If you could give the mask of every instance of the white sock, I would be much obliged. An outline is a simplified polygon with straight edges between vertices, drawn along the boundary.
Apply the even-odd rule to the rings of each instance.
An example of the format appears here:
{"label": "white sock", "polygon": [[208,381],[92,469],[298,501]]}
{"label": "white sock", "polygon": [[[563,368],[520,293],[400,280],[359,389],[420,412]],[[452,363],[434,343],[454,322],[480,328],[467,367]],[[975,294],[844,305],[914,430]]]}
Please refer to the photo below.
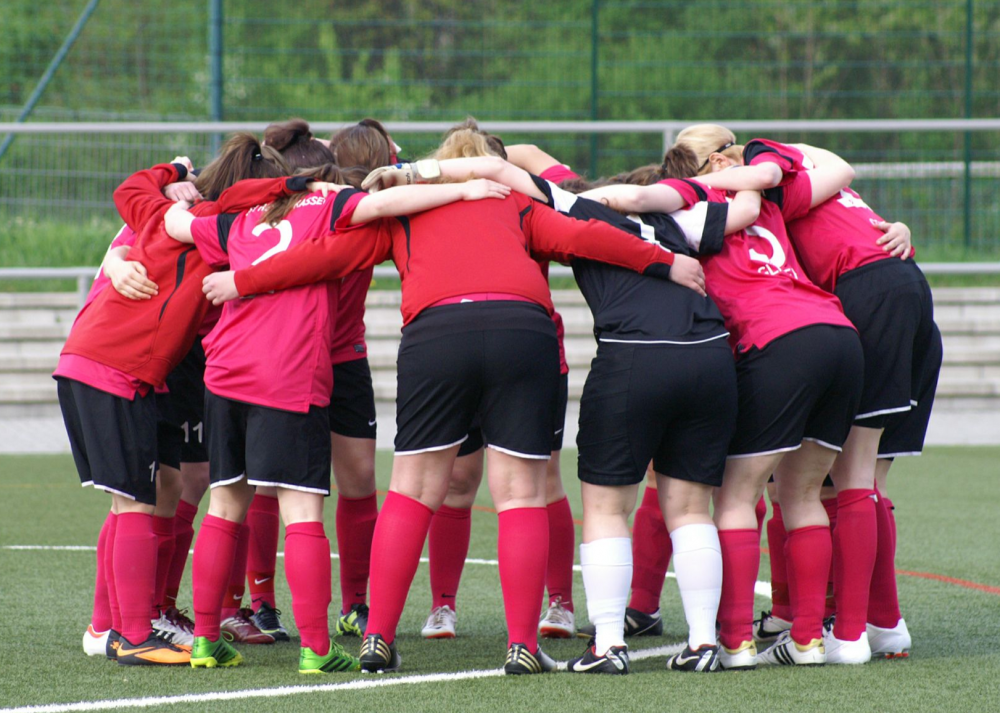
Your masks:
{"label": "white sock", "polygon": [[624,620],[633,571],[631,540],[626,537],[600,539],[580,546],[581,566],[586,594],[589,619],[595,627],[595,651],[599,656],[604,654],[611,646],[624,646]]}
{"label": "white sock", "polygon": [[689,629],[688,644],[693,651],[704,644],[716,644],[716,624],[722,588],[722,557],[717,528],[714,524],[691,524],[676,529],[670,535],[673,546],[673,564]]}

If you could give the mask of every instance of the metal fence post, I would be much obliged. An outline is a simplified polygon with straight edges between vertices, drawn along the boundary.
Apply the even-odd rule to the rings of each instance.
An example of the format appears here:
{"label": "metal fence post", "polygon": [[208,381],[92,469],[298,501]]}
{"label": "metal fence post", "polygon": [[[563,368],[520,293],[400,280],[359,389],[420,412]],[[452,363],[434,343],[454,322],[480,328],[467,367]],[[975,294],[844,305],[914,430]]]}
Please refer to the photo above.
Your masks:
{"label": "metal fence post", "polygon": [[[966,131],[964,135],[964,160],[963,205],[964,245],[967,251],[971,246],[972,240],[971,180],[972,140],[971,132]],[[965,118],[971,119],[973,110],[973,24],[974,0],[967,0],[965,78]]]}
{"label": "metal fence post", "polygon": [[[591,120],[597,121],[599,117],[599,102],[598,95],[599,91],[598,68],[599,36],[599,0],[592,0],[592,31],[591,66]],[[597,175],[598,157],[598,137],[593,132],[590,136],[590,163],[589,176],[594,179]]]}
{"label": "metal fence post", "polygon": [[[209,44],[210,66],[210,114],[213,121],[223,121],[223,0],[209,0]],[[222,134],[213,134],[211,141],[212,155],[217,153],[222,141]]]}

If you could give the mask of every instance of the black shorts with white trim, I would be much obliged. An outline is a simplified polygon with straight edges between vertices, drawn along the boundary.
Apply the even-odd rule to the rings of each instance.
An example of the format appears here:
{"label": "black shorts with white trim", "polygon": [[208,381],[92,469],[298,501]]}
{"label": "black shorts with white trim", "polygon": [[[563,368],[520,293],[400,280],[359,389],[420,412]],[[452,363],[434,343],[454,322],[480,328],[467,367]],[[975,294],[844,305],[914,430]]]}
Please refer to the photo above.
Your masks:
{"label": "black shorts with white trim", "polygon": [[600,343],[583,391],[580,406],[578,476],[584,482],[599,485],[625,486],[641,482],[652,459],[655,471],[671,477],[712,486],[721,485],[729,443],[735,428],[737,409],[737,387],[732,353],[725,339],[690,346],[614,343]]}
{"label": "black shorts with white trim", "polygon": [[366,357],[333,365],[334,384],[329,408],[330,431],[339,435],[354,438],[375,439],[377,432],[377,418],[371,370],[368,359]]}
{"label": "black shorts with white trim", "polygon": [[201,337],[198,337],[189,352],[167,377],[166,382],[169,394],[157,394],[158,422],[158,450],[161,463],[176,468],[182,463],[199,463],[208,461],[204,420],[205,389],[204,378],[206,360]]}
{"label": "black shorts with white trim", "polygon": [[547,459],[551,452],[559,384],[558,344],[552,320],[543,308],[532,303],[515,301],[485,301],[427,308],[403,329],[397,365],[397,433],[394,447],[398,456],[446,449],[465,441],[478,414],[484,441],[493,449],[520,457]]}
{"label": "black shorts with white trim", "polygon": [[326,495],[330,494],[331,474],[330,430],[327,407],[313,406],[305,413],[276,409],[221,397],[206,390],[205,418],[208,424],[209,440],[208,445],[212,487],[234,483],[245,477],[251,485],[285,488]]}
{"label": "black shorts with white trim", "polygon": [[149,505],[156,504],[156,404],[152,390],[145,396],[137,396],[131,400],[116,396],[71,379],[57,378],[57,392],[73,455],[81,483]]}
{"label": "black shorts with white trim", "polygon": [[856,332],[848,327],[821,324],[798,329],[774,340],[761,349],[753,348],[736,359],[739,405],[736,432],[729,448],[729,457],[747,457],[794,450],[805,440],[814,441],[825,447],[840,450],[851,428],[861,394],[864,359],[861,344]]}

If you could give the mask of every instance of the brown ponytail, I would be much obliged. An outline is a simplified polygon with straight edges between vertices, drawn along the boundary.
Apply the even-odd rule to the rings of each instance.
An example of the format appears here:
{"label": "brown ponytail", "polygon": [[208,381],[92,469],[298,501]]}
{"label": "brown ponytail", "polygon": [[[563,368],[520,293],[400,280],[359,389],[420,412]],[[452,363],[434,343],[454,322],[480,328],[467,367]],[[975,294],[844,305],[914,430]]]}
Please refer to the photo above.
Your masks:
{"label": "brown ponytail", "polygon": [[697,156],[693,150],[686,145],[675,144],[665,153],[662,165],[666,178],[688,178],[697,175],[699,162]]}
{"label": "brown ponytail", "polygon": [[266,128],[264,136],[264,143],[280,152],[290,168],[295,169],[322,165],[333,161],[333,155],[329,148],[314,138],[308,123],[304,120],[296,118],[285,122],[273,123]]}
{"label": "brown ponytail", "polygon": [[252,133],[240,132],[229,138],[223,145],[218,156],[202,170],[195,182],[196,189],[208,200],[217,200],[223,191],[239,181],[248,178],[278,178],[289,174],[290,170],[279,152],[270,146],[263,146]]}
{"label": "brown ponytail", "polygon": [[394,147],[388,133],[381,123],[374,119],[366,118],[359,123],[336,132],[330,139],[330,150],[337,165],[345,167],[361,167],[369,171],[393,163]]}

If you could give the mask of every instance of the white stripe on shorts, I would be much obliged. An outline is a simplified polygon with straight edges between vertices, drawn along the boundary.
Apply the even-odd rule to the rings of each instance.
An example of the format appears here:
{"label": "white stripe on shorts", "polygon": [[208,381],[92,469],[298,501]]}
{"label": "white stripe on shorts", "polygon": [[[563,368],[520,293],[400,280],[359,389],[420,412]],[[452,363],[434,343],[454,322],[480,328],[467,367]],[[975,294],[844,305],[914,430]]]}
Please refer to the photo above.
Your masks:
{"label": "white stripe on shorts", "polygon": [[727,459],[738,459],[747,458],[770,455],[797,450],[801,447],[801,444],[793,446],[781,448],[768,451],[744,454],[731,455],[727,455]]}
{"label": "white stripe on shorts", "polygon": [[810,441],[816,443],[821,446],[835,451],[839,453],[843,451],[842,447],[833,445],[831,444],[815,438],[804,437],[802,441]]}
{"label": "white stripe on shorts", "polygon": [[297,491],[325,495],[330,495],[329,489],[312,488],[303,486],[292,485],[278,482],[271,482],[247,479],[249,484],[260,487],[272,487],[289,489]]}
{"label": "white stripe on shorts", "polygon": [[552,457],[550,454],[542,455],[535,455],[522,453],[491,444],[487,444],[487,448],[490,448],[506,454],[520,458],[538,460],[548,460]]}
{"label": "white stripe on shorts", "polygon": [[210,484],[210,488],[214,488],[220,486],[224,486],[232,484],[237,482],[245,477],[246,473],[242,473],[237,476],[233,478],[227,480],[215,482]]}
{"label": "white stripe on shorts", "polygon": [[408,451],[395,451],[394,455],[399,456],[416,455],[430,452],[434,452],[448,449],[464,442],[468,438],[468,434],[467,434],[457,441],[449,444]]}
{"label": "white stripe on shorts", "polygon": [[895,413],[900,413],[909,411],[913,406],[909,404],[905,406],[878,410],[862,414],[857,414],[853,420],[860,420],[870,418],[877,416]]}

